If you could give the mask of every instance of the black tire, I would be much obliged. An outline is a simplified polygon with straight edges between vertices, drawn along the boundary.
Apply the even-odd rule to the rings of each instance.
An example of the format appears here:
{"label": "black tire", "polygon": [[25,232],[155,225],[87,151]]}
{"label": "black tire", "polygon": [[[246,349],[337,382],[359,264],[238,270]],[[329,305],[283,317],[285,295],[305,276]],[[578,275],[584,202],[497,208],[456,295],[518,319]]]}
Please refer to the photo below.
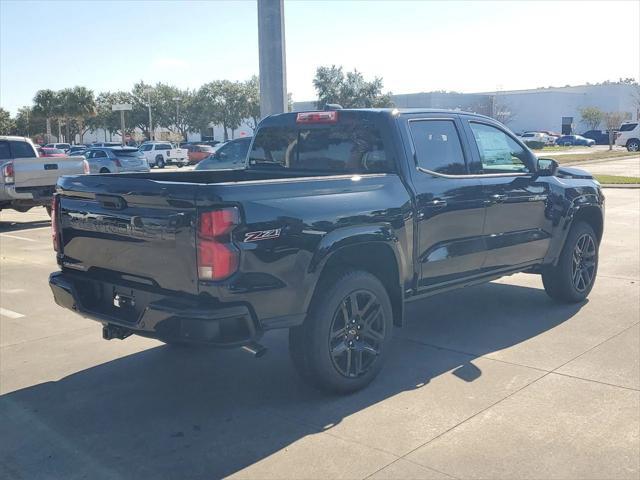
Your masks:
{"label": "black tire", "polygon": [[627,142],[627,150],[631,152],[636,152],[640,151],[640,140],[634,139],[633,139]]}
{"label": "black tire", "polygon": [[376,277],[364,271],[347,271],[318,286],[319,290],[315,296],[308,315],[303,325],[290,329],[289,336],[291,359],[302,378],[325,390],[342,393],[354,392],[365,387],[377,376],[384,362],[393,331],[392,308],[386,289]]}
{"label": "black tire", "polygon": [[163,169],[165,166],[165,162],[163,157],[159,155],[156,158],[156,165],[159,169]]}
{"label": "black tire", "polygon": [[106,168],[104,167],[100,169],[99,173],[104,174],[112,173]]}
{"label": "black tire", "polygon": [[548,267],[543,270],[542,279],[545,290],[549,296],[555,300],[566,303],[575,303],[583,301],[588,295],[593,287],[597,275],[599,246],[597,237],[592,227],[584,221],[578,221],[570,230],[564,245],[557,265]]}

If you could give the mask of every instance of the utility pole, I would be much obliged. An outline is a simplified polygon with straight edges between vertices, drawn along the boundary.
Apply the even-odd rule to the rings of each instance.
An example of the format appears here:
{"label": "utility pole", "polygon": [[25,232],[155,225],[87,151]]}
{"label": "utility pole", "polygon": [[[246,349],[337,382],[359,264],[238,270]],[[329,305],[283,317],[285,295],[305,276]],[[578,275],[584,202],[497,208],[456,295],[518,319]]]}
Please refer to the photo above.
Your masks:
{"label": "utility pole", "polygon": [[152,119],[151,109],[150,96],[152,89],[148,88],[144,91],[147,93],[148,107],[149,130],[149,140],[152,141],[154,140],[153,128]]}
{"label": "utility pole", "polygon": [[[173,99],[176,103],[176,128],[179,132],[180,131],[179,126],[179,101],[182,99],[179,97],[174,97]],[[182,139],[185,140],[187,139]]]}
{"label": "utility pole", "polygon": [[259,71],[260,93],[260,112],[262,118],[272,114],[287,112],[286,63],[285,34],[284,21],[284,5],[283,0],[257,0],[259,46]]}

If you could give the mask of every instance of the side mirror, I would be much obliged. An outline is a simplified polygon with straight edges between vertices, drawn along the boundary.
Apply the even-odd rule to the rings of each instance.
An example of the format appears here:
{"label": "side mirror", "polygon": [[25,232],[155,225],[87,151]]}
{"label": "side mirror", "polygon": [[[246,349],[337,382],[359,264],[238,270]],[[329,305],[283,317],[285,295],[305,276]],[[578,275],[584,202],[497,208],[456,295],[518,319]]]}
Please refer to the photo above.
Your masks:
{"label": "side mirror", "polygon": [[557,172],[559,165],[555,160],[546,158],[539,158],[537,162],[537,172],[538,176],[555,176]]}

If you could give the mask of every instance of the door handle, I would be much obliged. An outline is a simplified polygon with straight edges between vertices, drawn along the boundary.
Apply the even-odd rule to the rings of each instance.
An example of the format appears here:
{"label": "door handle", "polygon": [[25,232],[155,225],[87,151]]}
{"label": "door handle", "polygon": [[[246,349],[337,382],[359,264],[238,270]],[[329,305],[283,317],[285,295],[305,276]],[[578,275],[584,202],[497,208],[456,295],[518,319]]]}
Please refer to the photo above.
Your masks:
{"label": "door handle", "polygon": [[504,202],[504,201],[507,197],[507,195],[501,194],[493,194],[495,195],[491,195],[490,198],[493,203],[499,203]]}
{"label": "door handle", "polygon": [[442,208],[447,206],[447,201],[442,199],[435,199],[430,202],[429,201],[429,206],[433,207],[434,208]]}

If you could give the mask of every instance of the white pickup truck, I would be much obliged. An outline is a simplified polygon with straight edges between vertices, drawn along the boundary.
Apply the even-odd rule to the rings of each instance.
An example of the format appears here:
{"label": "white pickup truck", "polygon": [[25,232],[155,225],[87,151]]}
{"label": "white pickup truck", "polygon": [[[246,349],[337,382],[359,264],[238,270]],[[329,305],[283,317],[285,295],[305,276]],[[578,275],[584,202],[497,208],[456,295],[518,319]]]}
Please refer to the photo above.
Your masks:
{"label": "white pickup truck", "polygon": [[85,173],[87,167],[83,157],[40,157],[30,139],[24,137],[8,136],[0,136],[0,210],[10,208],[23,212],[35,206],[44,206],[49,210],[52,197],[58,178],[63,175],[75,175]]}
{"label": "white pickup truck", "polygon": [[165,165],[172,164],[176,164],[179,168],[189,164],[187,149],[179,148],[169,142],[148,142],[141,145],[139,149],[144,155],[148,162],[150,167],[156,166],[163,169]]}

